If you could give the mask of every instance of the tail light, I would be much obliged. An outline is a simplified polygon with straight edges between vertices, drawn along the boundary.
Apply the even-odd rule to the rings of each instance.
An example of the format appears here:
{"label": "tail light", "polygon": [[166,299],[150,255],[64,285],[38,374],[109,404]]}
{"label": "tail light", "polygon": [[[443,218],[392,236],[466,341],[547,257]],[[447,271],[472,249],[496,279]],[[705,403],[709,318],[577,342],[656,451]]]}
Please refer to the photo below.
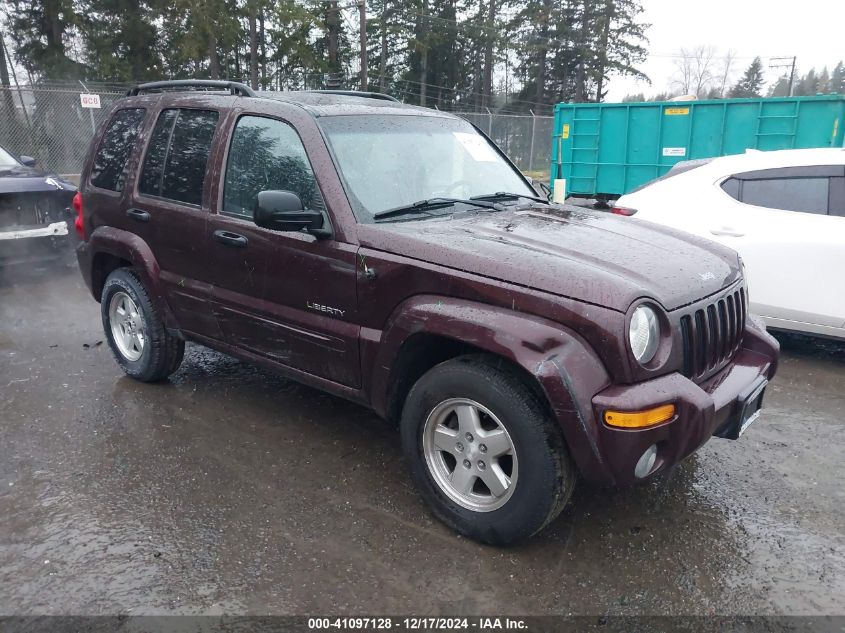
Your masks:
{"label": "tail light", "polygon": [[631,208],[619,206],[613,206],[610,212],[617,215],[626,216],[631,216],[635,214],[637,210]]}
{"label": "tail light", "polygon": [[83,207],[81,193],[77,192],[73,198],[72,205],[75,211],[74,228],[80,238],[84,241],[85,239],[85,233],[83,217]]}

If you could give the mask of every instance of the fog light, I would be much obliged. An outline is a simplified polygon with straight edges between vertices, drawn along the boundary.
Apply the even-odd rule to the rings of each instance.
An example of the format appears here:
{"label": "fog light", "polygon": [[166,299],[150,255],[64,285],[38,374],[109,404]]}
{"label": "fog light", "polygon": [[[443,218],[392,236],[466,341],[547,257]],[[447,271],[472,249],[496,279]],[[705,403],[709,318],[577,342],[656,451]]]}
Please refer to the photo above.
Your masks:
{"label": "fog light", "polygon": [[634,473],[636,478],[641,479],[648,475],[655,465],[657,456],[657,445],[651,445],[642,455],[636,464]]}

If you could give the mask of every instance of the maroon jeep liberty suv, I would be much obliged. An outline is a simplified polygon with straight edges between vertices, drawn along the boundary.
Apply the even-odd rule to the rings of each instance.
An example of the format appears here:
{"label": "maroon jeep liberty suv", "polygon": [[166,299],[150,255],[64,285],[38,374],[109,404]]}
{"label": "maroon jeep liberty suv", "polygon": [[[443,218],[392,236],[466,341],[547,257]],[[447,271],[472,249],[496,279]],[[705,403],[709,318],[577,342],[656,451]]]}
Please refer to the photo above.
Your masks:
{"label": "maroon jeep liberty suv", "polygon": [[398,424],[412,478],[436,515],[457,531],[486,543],[508,544],[536,533],[559,514],[571,495],[577,475],[596,484],[627,485],[671,468],[714,436],[735,439],[758,417],[765,387],[776,371],[779,345],[750,314],[742,263],[734,251],[667,228],[548,202],[481,131],[455,115],[403,104],[383,94],[331,92],[257,93],[235,82],[183,81],[139,85],[112,107],[92,142],[75,202],[81,274],[101,308],[104,330],[116,360],[127,374],[141,381],[161,381],[180,367],[186,339],[276,370],[306,384],[362,404]]}

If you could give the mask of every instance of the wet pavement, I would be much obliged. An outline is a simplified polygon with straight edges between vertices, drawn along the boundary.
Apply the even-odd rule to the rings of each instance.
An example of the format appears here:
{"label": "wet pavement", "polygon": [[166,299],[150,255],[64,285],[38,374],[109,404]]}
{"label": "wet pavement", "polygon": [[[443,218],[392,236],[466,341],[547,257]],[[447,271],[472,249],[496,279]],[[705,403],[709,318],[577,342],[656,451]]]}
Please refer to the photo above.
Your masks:
{"label": "wet pavement", "polygon": [[104,341],[98,309],[76,271],[38,270],[0,283],[0,614],[233,614],[384,613],[443,614],[842,614],[845,591],[845,494],[842,483],[845,460],[845,346],[786,337],[779,375],[768,389],[764,413],[739,441],[714,440],[664,478],[629,490],[607,490],[580,485],[562,515],[535,539],[512,549],[489,548],[458,537],[431,516],[412,487],[403,462],[396,430],[367,410],[203,348],[190,345],[181,368],[167,383],[146,386],[123,376]]}

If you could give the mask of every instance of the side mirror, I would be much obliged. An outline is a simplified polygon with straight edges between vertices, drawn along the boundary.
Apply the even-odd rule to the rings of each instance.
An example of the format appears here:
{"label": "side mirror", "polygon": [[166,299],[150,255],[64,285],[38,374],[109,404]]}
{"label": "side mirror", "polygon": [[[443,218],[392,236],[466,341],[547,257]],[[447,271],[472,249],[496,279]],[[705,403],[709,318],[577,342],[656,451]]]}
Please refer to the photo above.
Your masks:
{"label": "side mirror", "polygon": [[258,193],[253,215],[254,223],[261,227],[276,231],[295,232],[304,230],[318,237],[326,237],[330,235],[330,231],[325,227],[325,218],[322,212],[315,210],[304,209],[303,203],[297,194],[283,190],[266,190]]}
{"label": "side mirror", "polygon": [[25,155],[21,155],[19,158],[21,163],[25,166],[31,167],[35,167],[37,164],[37,160],[33,157]]}

